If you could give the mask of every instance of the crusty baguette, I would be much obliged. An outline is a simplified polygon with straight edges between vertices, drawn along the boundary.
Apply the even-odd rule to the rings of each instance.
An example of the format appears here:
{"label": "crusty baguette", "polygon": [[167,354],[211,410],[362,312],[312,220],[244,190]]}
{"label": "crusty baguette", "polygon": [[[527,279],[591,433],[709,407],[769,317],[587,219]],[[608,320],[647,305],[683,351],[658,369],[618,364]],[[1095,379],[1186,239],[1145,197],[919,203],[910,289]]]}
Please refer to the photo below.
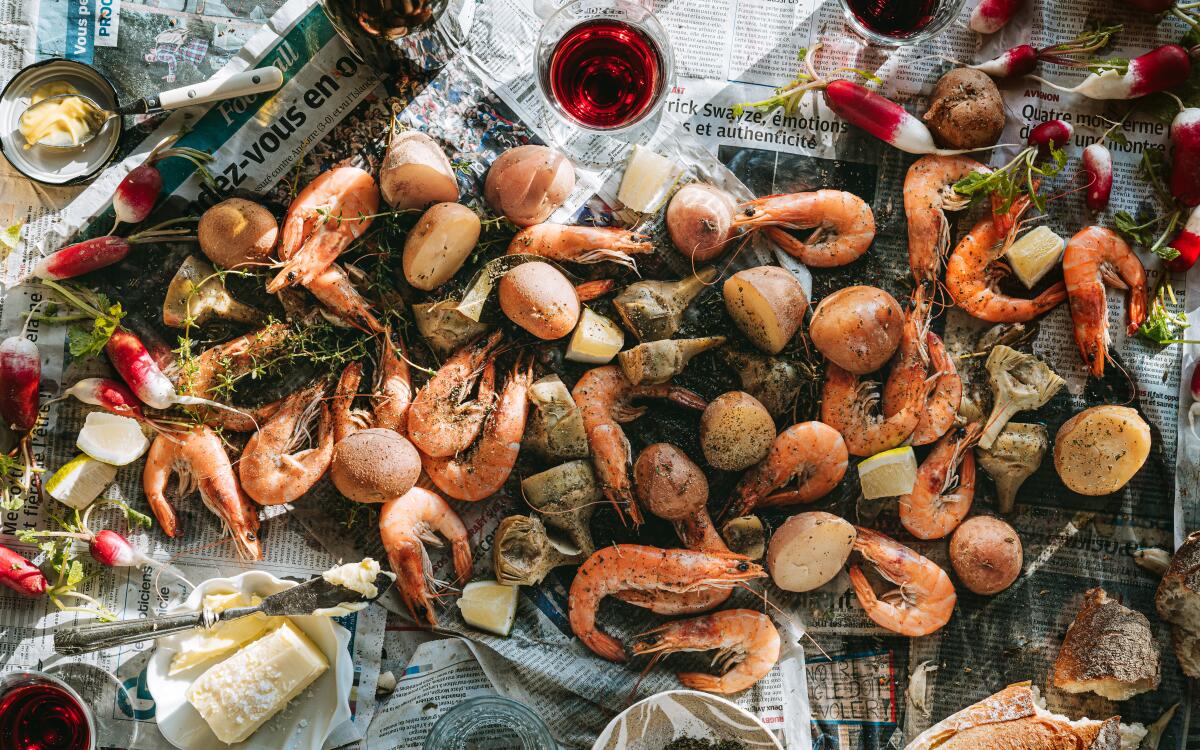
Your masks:
{"label": "crusty baguette", "polygon": [[1042,750],[1118,750],[1121,746],[1120,717],[1113,717],[1103,721],[1084,719],[1073,721],[1039,707],[1030,682],[1012,684],[999,692],[948,717],[924,732],[906,746],[905,750]]}
{"label": "crusty baguette", "polygon": [[1183,672],[1189,677],[1200,678],[1200,531],[1192,533],[1175,553],[1167,570],[1163,577],[1156,594],[1156,610],[1163,620],[1173,625],[1172,642]]}
{"label": "crusty baguette", "polygon": [[1055,663],[1053,682],[1058,688],[1071,693],[1093,692],[1116,702],[1157,688],[1160,680],[1159,648],[1146,617],[1109,597],[1102,588],[1094,588],[1086,592],[1082,607],[1067,632]]}

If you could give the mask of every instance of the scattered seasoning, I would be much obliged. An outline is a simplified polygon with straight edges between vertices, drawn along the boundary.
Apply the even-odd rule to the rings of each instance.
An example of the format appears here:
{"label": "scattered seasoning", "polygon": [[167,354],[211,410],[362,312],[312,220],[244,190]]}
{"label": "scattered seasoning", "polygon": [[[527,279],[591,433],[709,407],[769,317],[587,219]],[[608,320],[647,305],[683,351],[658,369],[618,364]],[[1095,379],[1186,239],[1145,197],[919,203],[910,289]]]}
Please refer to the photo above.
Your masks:
{"label": "scattered seasoning", "polygon": [[689,737],[685,736],[674,740],[666,745],[662,750],[746,750],[745,744],[735,740],[726,740],[714,741]]}

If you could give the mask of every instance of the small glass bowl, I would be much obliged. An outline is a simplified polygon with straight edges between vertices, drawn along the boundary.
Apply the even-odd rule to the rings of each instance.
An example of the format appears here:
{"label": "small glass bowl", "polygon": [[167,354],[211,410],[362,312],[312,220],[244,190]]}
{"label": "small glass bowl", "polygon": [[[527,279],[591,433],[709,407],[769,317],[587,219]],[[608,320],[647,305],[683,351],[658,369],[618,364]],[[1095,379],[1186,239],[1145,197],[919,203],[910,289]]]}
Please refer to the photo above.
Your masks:
{"label": "small glass bowl", "polygon": [[921,28],[904,35],[887,35],[873,30],[861,22],[851,9],[847,0],[839,0],[847,23],[856,33],[871,44],[894,47],[899,46],[915,45],[932,38],[942,32],[955,20],[966,3],[966,0],[938,0],[938,6],[929,22]]}
{"label": "small glass bowl", "polygon": [[436,722],[424,742],[424,750],[557,750],[558,746],[545,723],[528,707],[521,703],[496,695],[486,695],[469,699],[455,706]]}

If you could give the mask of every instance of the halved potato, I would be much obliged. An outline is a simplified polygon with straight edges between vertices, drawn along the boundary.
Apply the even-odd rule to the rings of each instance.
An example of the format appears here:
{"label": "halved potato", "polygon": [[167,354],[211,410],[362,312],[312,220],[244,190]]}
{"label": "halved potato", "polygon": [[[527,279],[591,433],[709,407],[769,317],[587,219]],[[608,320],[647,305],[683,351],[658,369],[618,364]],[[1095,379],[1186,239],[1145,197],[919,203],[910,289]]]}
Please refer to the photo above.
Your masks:
{"label": "halved potato", "polygon": [[850,556],[856,536],[856,531],[853,525],[841,517],[826,512],[812,511],[794,515],[777,529],[770,541],[767,554],[767,565],[773,581],[780,589],[797,592],[811,591],[832,580],[842,568]]}
{"label": "halved potato", "polygon": [[737,272],[724,283],[723,294],[726,306],[736,325],[757,348],[769,354],[777,354],[786,346],[801,325],[807,305],[807,298],[798,280],[788,271],[778,266],[761,266]]}
{"label": "halved potato", "polygon": [[430,207],[421,217],[406,239],[402,259],[402,268],[406,279],[414,288],[426,291],[433,290],[454,276],[476,245],[481,231],[481,223],[474,211],[458,203],[444,202]]}

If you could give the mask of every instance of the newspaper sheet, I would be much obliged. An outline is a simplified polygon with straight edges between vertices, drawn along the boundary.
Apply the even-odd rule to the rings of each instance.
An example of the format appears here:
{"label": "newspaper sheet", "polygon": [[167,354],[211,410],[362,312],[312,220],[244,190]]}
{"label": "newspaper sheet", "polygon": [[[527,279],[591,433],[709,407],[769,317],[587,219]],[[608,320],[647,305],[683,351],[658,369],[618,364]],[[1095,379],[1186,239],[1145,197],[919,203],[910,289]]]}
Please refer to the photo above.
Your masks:
{"label": "newspaper sheet", "polygon": [[[1119,495],[1094,500],[1066,492],[1048,461],[1025,485],[1011,518],[1025,546],[1026,573],[1013,588],[987,601],[964,593],[951,624],[933,636],[911,640],[893,637],[866,618],[843,575],[813,595],[768,591],[789,650],[779,670],[739,699],[784,736],[789,748],[898,748],[928,724],[1011,683],[1032,678],[1055,710],[1148,723],[1188,693],[1160,622],[1151,616],[1163,653],[1163,685],[1120,706],[1061,694],[1048,687],[1048,670],[1085,590],[1099,584],[1142,612],[1153,614],[1154,577],[1132,564],[1138,547],[1170,547],[1200,523],[1194,497],[1196,444],[1180,429],[1190,404],[1180,377],[1181,355],[1189,365],[1195,353],[1127,337],[1115,322],[1110,325],[1117,362],[1103,381],[1087,381],[1074,348],[1066,306],[1040,321],[1029,345],[1070,384],[1037,418],[1052,430],[1087,404],[1128,403],[1141,411],[1156,431],[1150,465]],[[799,50],[821,44],[822,67],[850,66],[879,74],[883,91],[919,112],[947,58],[979,62],[1020,41],[1042,46],[1074,36],[1090,22],[1124,22],[1113,56],[1180,39],[1184,28],[1169,21],[1157,25],[1104,4],[1070,7],[1039,0],[983,45],[960,24],[927,45],[890,52],[866,47],[848,32],[837,2],[735,3],[718,0],[676,0],[655,5],[672,34],[679,76],[651,145],[747,196],[829,187],[850,190],[871,202],[879,230],[871,254],[847,270],[812,274],[813,300],[849,283],[876,283],[900,298],[906,295],[906,233],[900,188],[911,158],[842,123],[814,96],[791,115],[734,110],[735,103],[761,99],[794,77]],[[239,190],[285,204],[292,184],[347,156],[376,166],[392,108],[401,106],[400,122],[430,132],[475,179],[506,145],[554,137],[554,126],[532,79],[531,47],[546,7],[509,0],[481,2],[466,49],[422,91],[422,81],[388,80],[362,67],[335,36],[318,7],[292,0],[225,65],[226,72],[271,63],[286,71],[283,90],[247,101],[237,113],[218,107],[163,122],[119,164],[77,195],[43,190],[12,218],[26,218],[25,246],[7,262],[6,279],[15,280],[36,256],[79,231],[104,232],[111,222],[109,197],[124,171],[140,162],[151,145],[189,122],[185,143],[214,153],[218,190],[209,189],[183,164],[165,165],[166,193],[207,204]],[[517,629],[505,640],[465,628],[453,606],[441,614],[445,633],[462,635],[467,642],[424,641],[392,620],[387,638],[375,637],[375,656],[366,656],[358,707],[371,724],[355,723],[366,747],[417,746],[432,720],[422,701],[434,689],[435,714],[474,692],[496,690],[536,706],[566,747],[586,747],[608,718],[631,699],[675,684],[667,670],[654,670],[635,691],[636,672],[598,660],[572,639],[564,618],[568,574],[558,570],[539,587],[522,591]],[[294,574],[322,569],[331,559],[382,553],[368,522],[351,525],[327,486],[269,520],[268,566]],[[1111,212],[1155,210],[1134,172],[1144,150],[1165,147],[1164,123],[1139,110],[1123,121],[1124,144],[1110,144],[1117,162],[1113,205],[1104,217],[1089,217],[1078,191],[1062,196],[1049,225],[1065,237],[1093,220],[1111,225]],[[1010,120],[1003,142],[1021,143],[1029,122],[1061,117],[1075,124],[1074,154],[1126,113],[1024,80],[1002,88]],[[557,217],[609,218],[621,170],[580,170],[579,189]],[[505,498],[462,510],[476,548],[477,575],[487,575],[494,525],[506,514],[525,511],[519,500]],[[889,533],[900,534],[893,506],[862,502],[849,481],[821,506]],[[415,675],[376,707],[370,693],[381,647],[396,675],[427,662],[454,675],[453,687]],[[59,404],[39,436],[45,461],[52,467],[69,456],[79,409]],[[186,551],[217,539],[215,520],[193,507],[189,539],[166,545],[154,532],[143,541],[151,552],[187,565]],[[46,397],[73,379],[73,363],[63,366],[61,331],[36,331],[47,361]],[[982,330],[953,312],[938,323],[953,350],[974,353]],[[10,332],[40,292],[19,286],[3,300],[3,323]],[[627,635],[649,625],[625,608],[601,618],[608,631]],[[24,632],[12,641],[10,665],[34,664],[45,654]],[[1168,728],[1160,747],[1185,748],[1189,712],[1184,708]],[[985,374],[968,365],[965,383],[986,414],[989,398]],[[46,520],[36,502],[5,528],[42,525]],[[994,512],[994,489],[985,479],[976,494],[978,512]],[[944,566],[945,542],[912,545]],[[137,478],[130,476],[116,490],[138,503]],[[910,693],[910,677],[920,669],[927,681],[924,695]],[[19,5],[15,24],[32,25],[37,9]],[[593,153],[622,154],[621,144],[598,140]],[[1081,75],[1055,68],[1046,74],[1067,85]],[[1200,292],[1175,281],[1180,306]],[[1109,295],[1110,321],[1123,314],[1120,294]],[[972,224],[969,215],[956,222],[959,235]],[[321,103],[302,106],[316,89]],[[447,562],[435,554],[435,576]],[[1146,258],[1156,284],[1158,263]]]}

